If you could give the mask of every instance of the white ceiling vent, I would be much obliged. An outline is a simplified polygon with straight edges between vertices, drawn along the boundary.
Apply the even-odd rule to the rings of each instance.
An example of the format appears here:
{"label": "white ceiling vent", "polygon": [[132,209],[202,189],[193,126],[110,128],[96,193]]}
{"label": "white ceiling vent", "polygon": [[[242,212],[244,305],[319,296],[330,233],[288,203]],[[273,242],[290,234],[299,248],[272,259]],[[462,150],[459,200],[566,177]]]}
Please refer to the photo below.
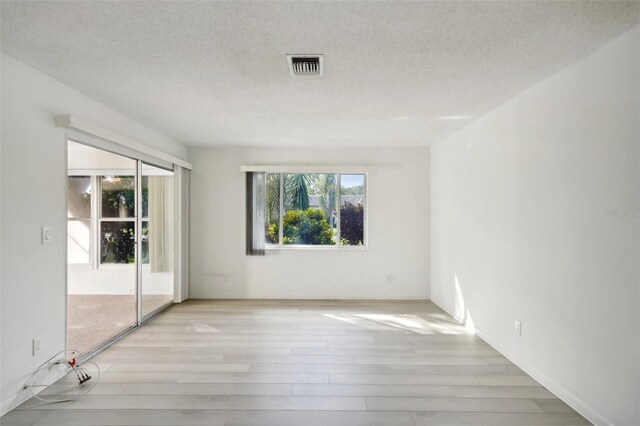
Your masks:
{"label": "white ceiling vent", "polygon": [[291,75],[294,76],[322,76],[324,71],[324,55],[287,55],[287,61]]}

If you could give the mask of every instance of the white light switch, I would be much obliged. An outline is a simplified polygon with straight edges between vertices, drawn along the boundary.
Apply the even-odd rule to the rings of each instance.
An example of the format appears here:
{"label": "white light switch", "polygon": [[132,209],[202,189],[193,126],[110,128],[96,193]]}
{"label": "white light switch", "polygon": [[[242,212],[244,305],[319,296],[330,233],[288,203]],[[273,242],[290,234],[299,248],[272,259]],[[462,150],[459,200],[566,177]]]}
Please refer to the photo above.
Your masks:
{"label": "white light switch", "polygon": [[48,244],[52,242],[52,231],[51,227],[42,227],[41,230],[41,243],[44,244]]}

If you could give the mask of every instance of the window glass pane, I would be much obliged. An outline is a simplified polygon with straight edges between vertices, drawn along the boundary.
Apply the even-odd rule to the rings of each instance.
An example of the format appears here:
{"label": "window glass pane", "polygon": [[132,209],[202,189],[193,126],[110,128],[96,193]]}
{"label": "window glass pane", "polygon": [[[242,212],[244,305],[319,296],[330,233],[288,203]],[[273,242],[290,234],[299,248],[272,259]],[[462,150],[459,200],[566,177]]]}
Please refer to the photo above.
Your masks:
{"label": "window glass pane", "polygon": [[365,197],[365,175],[357,175],[341,175],[340,225],[341,244],[346,245],[364,245],[364,219]]}
{"label": "window glass pane", "polygon": [[100,230],[101,254],[101,264],[129,264],[135,262],[135,221],[117,221],[115,222],[101,222]]}
{"label": "window glass pane", "polygon": [[142,218],[149,218],[149,176],[142,176],[141,180],[142,192]]}
{"label": "window glass pane", "polygon": [[142,227],[141,234],[142,238],[141,245],[141,260],[142,264],[149,264],[149,221],[142,221]]}
{"label": "window glass pane", "polygon": [[[100,190],[104,179],[105,190],[122,189],[122,185],[116,186],[114,182],[118,176],[134,176],[137,164],[135,160],[69,141],[67,145],[67,161],[69,179],[68,210],[69,214],[68,227],[67,314],[67,345],[86,354],[133,326],[137,325],[137,270],[133,264],[107,265],[100,263],[115,263],[116,254],[125,251],[124,255],[117,254],[127,264],[133,256],[133,240],[129,238],[129,246],[125,247],[127,240],[115,232],[118,226],[133,228],[133,220],[113,218],[108,220],[129,222],[100,224],[99,219],[103,214],[101,205],[104,197],[107,201],[113,194],[103,194]],[[89,178],[77,175],[80,173],[97,174]],[[107,215],[118,216],[118,205],[115,212]],[[91,192],[91,199],[82,193]],[[106,174],[111,176],[111,182],[107,182]],[[133,190],[133,180],[129,188]],[[82,208],[78,208],[80,200]]]}
{"label": "window glass pane", "polygon": [[91,238],[90,231],[90,220],[70,220],[68,223],[68,264],[86,264],[90,263]]}
{"label": "window glass pane", "polygon": [[92,190],[91,185],[91,178],[88,176],[68,176],[68,218],[91,218],[91,194]]}
{"label": "window glass pane", "polygon": [[283,174],[284,184],[284,205],[285,209],[283,219],[283,244],[314,245],[336,245],[336,231],[335,220],[336,214],[337,174]]}
{"label": "window glass pane", "polygon": [[101,179],[101,187],[102,217],[109,218],[133,218],[135,215],[135,180],[134,176],[103,176]]}
{"label": "window glass pane", "polygon": [[280,174],[266,173],[266,188],[265,207],[266,211],[265,220],[266,233],[265,237],[266,244],[279,244],[280,204]]}
{"label": "window glass pane", "polygon": [[142,168],[142,195],[143,216],[145,216],[141,224],[141,255],[142,271],[140,292],[142,313],[143,318],[157,309],[172,301],[174,297],[174,258],[173,254],[174,244],[174,181],[173,172],[162,169],[143,163]]}

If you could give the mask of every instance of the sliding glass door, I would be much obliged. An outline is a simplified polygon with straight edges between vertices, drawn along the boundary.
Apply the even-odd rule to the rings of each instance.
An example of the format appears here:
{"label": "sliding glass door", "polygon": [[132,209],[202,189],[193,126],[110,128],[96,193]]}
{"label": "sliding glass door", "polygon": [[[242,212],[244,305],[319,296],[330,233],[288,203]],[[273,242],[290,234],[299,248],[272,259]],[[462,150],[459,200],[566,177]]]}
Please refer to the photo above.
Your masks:
{"label": "sliding glass door", "polygon": [[67,188],[68,244],[68,325],[67,346],[87,354],[138,324],[160,309],[173,301],[174,290],[173,267],[173,172],[126,157],[70,141],[68,145],[68,184]]}
{"label": "sliding glass door", "polygon": [[142,191],[141,216],[140,226],[142,231],[140,272],[141,280],[141,311],[143,319],[168,304],[173,302],[174,294],[174,216],[173,172],[143,163],[141,182]]}
{"label": "sliding glass door", "polygon": [[73,142],[68,142],[68,188],[67,193],[68,233],[68,306],[68,347],[86,353],[132,327],[138,323],[136,291],[137,279],[135,242],[136,238],[136,161],[128,158]]}

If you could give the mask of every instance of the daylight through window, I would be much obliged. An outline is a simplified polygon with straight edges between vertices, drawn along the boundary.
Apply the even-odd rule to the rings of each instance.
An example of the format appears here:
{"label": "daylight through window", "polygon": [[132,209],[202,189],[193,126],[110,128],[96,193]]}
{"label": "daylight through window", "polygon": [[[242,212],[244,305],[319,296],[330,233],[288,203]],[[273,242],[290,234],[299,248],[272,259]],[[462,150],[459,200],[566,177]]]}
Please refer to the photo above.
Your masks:
{"label": "daylight through window", "polygon": [[338,246],[365,247],[366,178],[364,174],[307,173],[266,173],[265,219],[265,232],[266,248],[272,248],[286,246]]}

